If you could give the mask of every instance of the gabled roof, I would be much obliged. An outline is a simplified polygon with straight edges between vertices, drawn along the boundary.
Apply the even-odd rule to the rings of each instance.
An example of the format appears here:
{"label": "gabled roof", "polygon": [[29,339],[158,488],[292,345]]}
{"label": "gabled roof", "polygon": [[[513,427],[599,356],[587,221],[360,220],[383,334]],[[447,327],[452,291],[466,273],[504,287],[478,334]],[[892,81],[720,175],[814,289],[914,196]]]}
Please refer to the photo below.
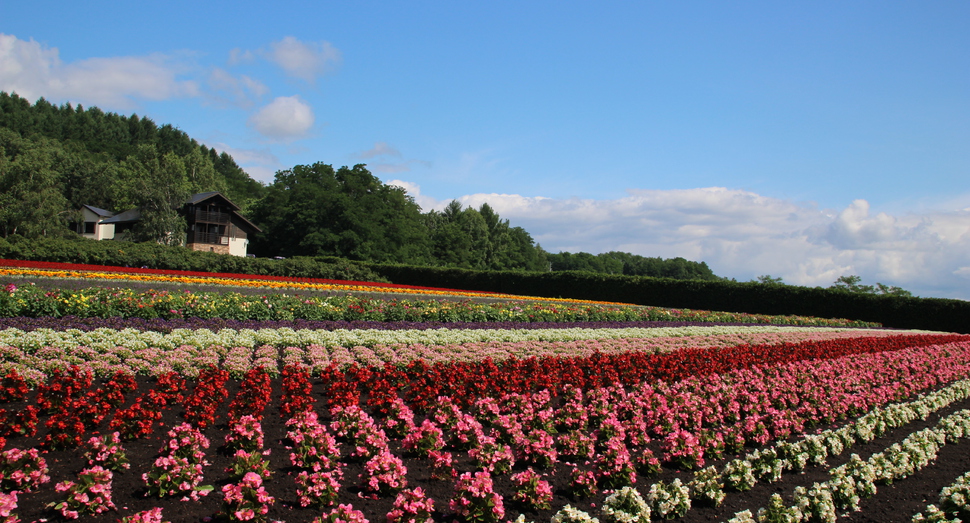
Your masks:
{"label": "gabled roof", "polygon": [[239,213],[240,207],[219,192],[215,191],[193,194],[186,203],[193,205],[197,205],[213,198],[217,198],[228,204],[230,206],[232,215],[257,232],[263,232],[257,226]]}
{"label": "gabled roof", "polygon": [[[219,192],[215,191],[193,194],[186,202],[186,204],[197,205],[213,198],[217,198],[229,205],[232,215],[257,232],[262,232],[258,227],[239,213],[240,207],[227,198]],[[138,222],[141,218],[141,212],[137,209],[132,209],[116,215],[108,211],[87,205],[82,206],[87,208],[99,216],[109,216],[100,223],[108,224],[131,223]]]}
{"label": "gabled roof", "polygon": [[83,205],[84,208],[86,208],[97,215],[101,217],[109,217],[115,215],[112,212],[102,209],[89,205]]}
{"label": "gabled roof", "polygon": [[132,209],[106,219],[101,222],[106,224],[113,223],[131,223],[139,221],[141,217],[140,211],[137,209]]}
{"label": "gabled roof", "polygon": [[208,192],[200,193],[191,196],[186,203],[196,205],[217,196],[232,207],[233,210],[237,211],[241,209],[240,207],[219,192],[215,191]]}

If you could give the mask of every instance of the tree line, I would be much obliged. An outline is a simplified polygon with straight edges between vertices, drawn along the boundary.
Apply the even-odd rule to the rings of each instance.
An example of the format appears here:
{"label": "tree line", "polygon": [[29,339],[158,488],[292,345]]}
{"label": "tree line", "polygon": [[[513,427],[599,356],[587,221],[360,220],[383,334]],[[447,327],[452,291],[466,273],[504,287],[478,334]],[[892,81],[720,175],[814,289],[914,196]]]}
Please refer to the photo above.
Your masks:
{"label": "tree line", "polygon": [[17,95],[0,92],[0,237],[68,236],[83,204],[118,213],[137,207],[142,218],[133,232],[138,241],[165,241],[169,231],[184,229],[184,222],[177,211],[192,193],[219,191],[242,208],[242,213],[262,230],[250,239],[249,251],[261,257],[332,256],[361,261],[490,270],[557,271],[563,270],[690,279],[717,279],[706,265],[678,258],[666,260],[616,252],[594,255],[587,253],[546,253],[524,228],[513,226],[486,203],[475,209],[452,200],[443,210],[424,212],[402,188],[384,184],[362,165],[336,168],[326,164],[301,165],[277,172],[274,181],[267,185],[252,179],[227,153],[208,148],[169,124],[159,126],[145,116],[126,116],[71,104],[57,106],[41,98],[33,104]]}

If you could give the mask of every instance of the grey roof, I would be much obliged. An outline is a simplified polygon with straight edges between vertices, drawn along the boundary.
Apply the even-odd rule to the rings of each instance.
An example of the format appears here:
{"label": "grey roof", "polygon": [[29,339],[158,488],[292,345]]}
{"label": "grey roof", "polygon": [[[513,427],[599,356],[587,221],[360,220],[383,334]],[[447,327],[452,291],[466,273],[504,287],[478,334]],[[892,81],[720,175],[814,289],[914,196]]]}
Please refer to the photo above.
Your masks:
{"label": "grey roof", "polygon": [[[239,213],[240,207],[231,201],[219,192],[215,191],[193,194],[186,203],[189,204],[197,204],[205,201],[217,196],[229,204],[232,209],[232,215],[257,232],[262,232],[258,227]],[[132,223],[141,220],[141,212],[137,209],[132,209],[113,216],[111,212],[84,205],[100,216],[112,216],[100,222],[107,224]]]}
{"label": "grey roof", "polygon": [[241,208],[219,192],[215,191],[211,191],[209,192],[198,193],[191,196],[186,203],[191,204],[197,204],[209,199],[215,196],[218,196],[230,205],[233,209],[238,211]]}
{"label": "grey roof", "polygon": [[108,224],[109,223],[124,223],[135,222],[141,219],[141,215],[139,209],[130,209],[132,210],[125,211],[117,215],[111,217],[102,221],[102,223]]}
{"label": "grey roof", "polygon": [[114,213],[106,210],[89,205],[82,205],[97,215],[103,217],[108,217],[113,216]]}

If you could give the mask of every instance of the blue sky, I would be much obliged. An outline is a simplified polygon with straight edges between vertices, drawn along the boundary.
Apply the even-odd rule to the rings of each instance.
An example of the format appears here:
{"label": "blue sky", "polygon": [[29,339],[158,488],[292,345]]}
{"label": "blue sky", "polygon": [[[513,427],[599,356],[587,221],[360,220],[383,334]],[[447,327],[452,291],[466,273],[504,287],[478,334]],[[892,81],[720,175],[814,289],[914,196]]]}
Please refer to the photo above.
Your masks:
{"label": "blue sky", "polygon": [[384,181],[404,186],[427,211],[455,199],[475,207],[486,201],[550,251],[623,252],[706,261],[717,274],[745,281],[766,273],[793,284],[829,286],[839,275],[859,274],[864,282],[897,285],[923,296],[970,298],[970,2],[491,2],[478,4],[435,2],[220,2],[198,3],[40,2],[6,5],[0,25],[0,90],[59,103],[72,102],[174,124],[205,144],[230,153],[253,177],[270,183],[276,170],[319,161],[337,166],[364,163]]}

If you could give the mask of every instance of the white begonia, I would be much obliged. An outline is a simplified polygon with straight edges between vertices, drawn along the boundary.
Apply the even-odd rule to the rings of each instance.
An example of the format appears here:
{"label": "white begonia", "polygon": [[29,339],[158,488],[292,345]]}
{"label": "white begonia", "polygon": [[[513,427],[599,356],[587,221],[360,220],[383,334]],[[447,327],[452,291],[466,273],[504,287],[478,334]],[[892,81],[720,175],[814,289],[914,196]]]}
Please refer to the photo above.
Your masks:
{"label": "white begonia", "polygon": [[675,478],[672,482],[668,483],[662,481],[652,485],[649,491],[646,499],[650,506],[652,513],[662,518],[675,517],[682,517],[691,507],[690,493],[688,488],[683,484],[679,478]]}
{"label": "white begonia", "polygon": [[724,482],[720,472],[712,465],[696,472],[693,479],[688,483],[691,499],[703,503],[719,506],[723,501],[726,495],[723,490],[724,486]]}
{"label": "white begonia", "polygon": [[651,518],[651,508],[635,488],[627,486],[620,489],[606,498],[602,510],[603,520],[607,523],[649,523]]}
{"label": "white begonia", "polygon": [[551,523],[599,523],[598,518],[592,517],[587,513],[581,510],[574,508],[568,504],[564,507],[551,518]]}
{"label": "white begonia", "polygon": [[796,487],[794,495],[795,505],[802,515],[805,520],[823,523],[835,523],[836,519],[836,508],[833,501],[831,491],[823,484],[815,483],[811,488],[807,489],[801,486]]}
{"label": "white begonia", "polygon": [[736,513],[731,519],[727,520],[727,523],[757,523],[758,521],[754,517],[751,511],[746,509],[746,510]]}
{"label": "white begonia", "polygon": [[800,523],[803,519],[803,515],[797,506],[786,506],[782,498],[779,494],[775,493],[771,496],[768,506],[757,510],[757,522],[784,523]]}
{"label": "white begonia", "polygon": [[753,472],[753,468],[750,461],[743,459],[734,459],[726,464],[721,474],[725,487],[742,492],[749,490],[757,484],[757,479]]}

